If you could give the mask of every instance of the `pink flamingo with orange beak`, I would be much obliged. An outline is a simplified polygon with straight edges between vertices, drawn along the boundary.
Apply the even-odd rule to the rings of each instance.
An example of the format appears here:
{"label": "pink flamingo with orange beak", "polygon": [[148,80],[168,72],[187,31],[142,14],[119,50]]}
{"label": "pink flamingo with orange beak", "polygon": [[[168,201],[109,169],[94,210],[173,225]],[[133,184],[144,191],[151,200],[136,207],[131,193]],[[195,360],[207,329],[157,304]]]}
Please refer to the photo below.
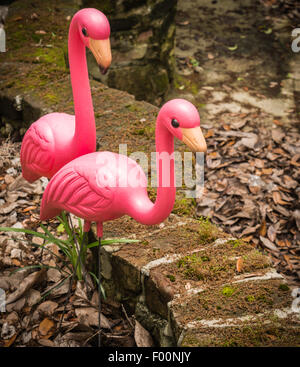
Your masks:
{"label": "pink flamingo with orange beak", "polygon": [[23,176],[27,181],[32,182],[43,176],[50,178],[65,164],[82,155],[96,151],[96,132],[94,114],[85,53],[85,47],[89,48],[93,54],[103,74],[107,71],[111,63],[110,32],[109,22],[104,14],[96,9],[89,8],[78,11],[72,19],[69,30],[68,46],[70,71],[74,102],[75,116],[64,113],[51,113],[42,117],[31,125],[24,137],[21,149],[21,163]]}
{"label": "pink flamingo with orange beak", "polygon": [[[168,102],[162,107],[158,115],[156,125],[156,145],[158,174],[157,197],[155,203],[150,200],[147,193],[147,179],[141,167],[133,160],[125,156],[110,152],[95,152],[77,158],[67,164],[56,173],[47,186],[42,199],[40,214],[40,220],[46,220],[58,215],[64,210],[68,211],[85,220],[84,230],[88,231],[92,221],[97,222],[97,235],[99,239],[98,256],[99,270],[99,288],[100,286],[100,252],[101,238],[103,234],[103,222],[115,219],[127,214],[142,224],[153,225],[161,222],[168,217],[174,205],[176,194],[174,160],[172,156],[174,149],[174,136],[181,140],[196,152],[206,152],[206,143],[200,128],[200,119],[197,109],[188,101],[181,99],[176,99]],[[99,339],[100,337],[100,309],[99,311]],[[100,287],[99,289],[99,310],[100,306]]]}

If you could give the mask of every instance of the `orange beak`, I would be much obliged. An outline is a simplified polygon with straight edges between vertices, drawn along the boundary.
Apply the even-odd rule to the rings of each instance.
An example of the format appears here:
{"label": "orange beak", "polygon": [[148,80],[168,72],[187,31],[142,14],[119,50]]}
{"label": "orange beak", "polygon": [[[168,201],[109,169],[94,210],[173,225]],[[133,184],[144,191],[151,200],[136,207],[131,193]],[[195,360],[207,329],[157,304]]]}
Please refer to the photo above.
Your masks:
{"label": "orange beak", "polygon": [[93,54],[99,66],[100,70],[102,74],[106,74],[107,71],[110,66],[112,59],[110,41],[109,39],[103,40],[97,40],[90,38],[89,39],[89,48]]}
{"label": "orange beak", "polygon": [[206,142],[200,127],[195,127],[197,128],[181,128],[181,129],[183,136],[182,141],[194,152],[205,152],[207,151],[207,147]]}

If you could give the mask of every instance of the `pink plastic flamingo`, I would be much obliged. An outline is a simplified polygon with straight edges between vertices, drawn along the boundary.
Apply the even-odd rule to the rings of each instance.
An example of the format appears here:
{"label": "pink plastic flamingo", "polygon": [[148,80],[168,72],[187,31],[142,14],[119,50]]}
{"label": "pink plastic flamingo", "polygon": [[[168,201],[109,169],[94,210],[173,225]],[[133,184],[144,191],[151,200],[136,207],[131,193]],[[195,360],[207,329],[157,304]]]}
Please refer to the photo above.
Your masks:
{"label": "pink plastic flamingo", "polygon": [[23,177],[28,181],[32,182],[43,176],[50,178],[64,165],[76,157],[96,151],[96,134],[94,114],[89,82],[85,51],[85,47],[89,48],[96,59],[102,73],[106,72],[111,62],[111,53],[109,37],[110,33],[109,23],[105,15],[98,10],[89,8],[78,11],[74,16],[70,24],[68,44],[71,81],[73,92],[75,116],[63,113],[51,113],[44,116],[31,125],[24,137],[21,149],[21,161]]}
{"label": "pink plastic flamingo", "polygon": [[82,156],[68,163],[55,174],[45,190],[42,201],[40,215],[41,220],[46,220],[58,215],[63,210],[69,211],[85,220],[85,230],[89,228],[90,222],[97,221],[98,237],[102,237],[102,225],[104,221],[116,219],[126,214],[143,224],[152,225],[162,222],[170,213],[174,204],[176,193],[176,188],[174,182],[174,159],[169,160],[168,170],[164,170],[165,162],[174,151],[174,136],[186,143],[192,150],[202,152],[206,151],[206,143],[200,128],[200,118],[196,108],[188,101],[181,99],[175,99],[166,103],[159,112],[156,125],[156,150],[160,155],[158,174],[159,179],[157,191],[157,198],[154,205],[147,195],[147,179],[141,167],[133,160],[122,155],[110,152],[96,152]]}
{"label": "pink plastic flamingo", "polygon": [[[154,204],[147,195],[147,179],[141,167],[133,160],[125,156],[110,152],[97,152],[88,154],[75,159],[59,170],[53,177],[46,188],[42,200],[40,215],[41,220],[46,220],[58,215],[63,210],[69,211],[85,220],[84,230],[88,231],[92,221],[97,222],[97,235],[99,239],[98,255],[99,287],[100,287],[100,246],[103,233],[103,222],[115,219],[127,214],[142,224],[151,225],[162,222],[170,213],[174,204],[176,193],[174,163],[174,159],[170,159],[174,150],[174,136],[185,142],[193,151],[206,152],[206,143],[200,128],[200,118],[196,108],[190,102],[180,99],[176,99],[166,103],[161,109],[158,115],[156,125],[156,143],[158,174],[157,198]],[[98,344],[100,347],[100,288],[99,289],[99,335]]]}

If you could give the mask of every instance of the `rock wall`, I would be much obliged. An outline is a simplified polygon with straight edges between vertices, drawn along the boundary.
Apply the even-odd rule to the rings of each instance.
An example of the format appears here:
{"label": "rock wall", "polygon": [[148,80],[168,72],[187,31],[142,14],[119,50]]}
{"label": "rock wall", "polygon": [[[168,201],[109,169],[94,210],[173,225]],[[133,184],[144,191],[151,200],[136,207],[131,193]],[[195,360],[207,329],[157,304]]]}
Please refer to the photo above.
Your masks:
{"label": "rock wall", "polygon": [[113,61],[110,72],[105,76],[100,75],[98,68],[91,54],[88,55],[89,70],[92,76],[111,87],[126,91],[134,95],[139,100],[144,100],[157,105],[161,104],[168,91],[170,85],[173,79],[174,64],[175,18],[177,1],[161,0],[117,0],[113,1],[83,0],[82,7],[94,7],[102,11],[107,15],[111,25],[111,38]]}
{"label": "rock wall", "polygon": [[[112,30],[113,65],[111,71],[101,81],[105,84],[128,92],[134,95],[140,100],[145,100],[159,105],[162,101],[172,80],[173,70],[174,19],[177,1],[156,0],[122,1],[65,0],[61,2],[49,0],[46,8],[43,0],[19,0],[11,3],[5,25],[7,40],[7,51],[0,53],[1,76],[0,81],[0,139],[10,137],[15,141],[19,141],[30,124],[40,116],[51,111],[64,110],[60,105],[71,90],[69,77],[67,41],[69,24],[75,12],[81,7],[94,7],[103,11],[109,18]],[[90,72],[96,79],[100,79],[100,73],[91,53],[87,51]],[[97,121],[97,106],[99,102],[96,98],[93,99]],[[47,103],[47,108],[38,106],[40,100]],[[136,114],[134,102],[126,110],[132,109]],[[115,110],[121,101],[117,100],[113,108]],[[69,104],[72,108],[72,98],[70,94]],[[40,95],[32,101],[34,94]]]}

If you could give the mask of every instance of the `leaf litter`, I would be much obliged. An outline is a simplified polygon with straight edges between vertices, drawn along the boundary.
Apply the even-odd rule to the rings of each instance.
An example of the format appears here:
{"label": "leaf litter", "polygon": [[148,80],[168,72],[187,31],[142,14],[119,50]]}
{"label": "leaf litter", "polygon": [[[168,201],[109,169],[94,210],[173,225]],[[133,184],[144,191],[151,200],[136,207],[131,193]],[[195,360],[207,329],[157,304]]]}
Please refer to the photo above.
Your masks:
{"label": "leaf litter", "polygon": [[197,215],[209,216],[214,224],[218,224],[227,232],[269,252],[278,271],[283,273],[291,282],[300,283],[300,188],[299,184],[300,178],[299,162],[300,154],[300,147],[299,130],[294,126],[287,126],[275,119],[272,126],[265,126],[259,122],[260,114],[230,114],[221,116],[229,121],[219,123],[212,129],[208,126],[206,137],[208,148],[206,160],[205,188],[203,198],[197,199]]}
{"label": "leaf litter", "polygon": [[[86,287],[83,282],[78,281],[72,296],[66,307],[66,312],[62,321],[61,329],[58,327],[62,316],[69,286],[66,276],[68,270],[57,245],[52,243],[44,244],[43,238],[18,232],[1,232],[0,237],[0,287],[6,291],[6,312],[1,314],[0,325],[0,346],[6,347],[17,346],[45,346],[49,347],[70,346],[92,346],[97,344],[98,318],[98,296],[96,286],[91,290]],[[25,228],[39,231],[39,206],[42,194],[47,184],[47,180],[42,178],[31,185],[22,178],[19,155],[20,147],[19,143],[6,142],[0,146],[0,227],[13,227],[17,229]],[[137,346],[134,335],[135,327],[134,319],[124,315],[124,306],[116,302],[111,303],[103,301],[101,313],[102,339],[103,346]],[[64,239],[64,231],[55,231],[60,223],[55,220],[50,222],[47,229],[57,236],[57,232]]]}
{"label": "leaf litter", "polygon": [[[216,127],[207,129],[206,136],[208,147],[204,195],[197,203],[197,215],[209,216],[213,223],[217,224],[229,233],[269,252],[278,271],[283,273],[292,281],[300,283],[300,248],[299,165],[300,143],[298,131],[292,127],[286,127],[276,120],[271,130],[258,124],[259,115],[253,116],[246,114],[231,114],[229,121]],[[60,330],[58,328],[68,289],[67,281],[60,287],[65,275],[53,268],[55,264],[67,271],[58,248],[55,244],[46,244],[43,252],[39,246],[43,243],[43,238],[13,232],[0,235],[0,279],[10,301],[8,314],[0,320],[1,329],[10,331],[9,338],[0,338],[0,345],[7,346],[72,346],[93,345],[97,331],[97,300],[96,288],[92,297],[87,294],[87,290],[79,281],[69,303]],[[22,179],[19,158],[20,143],[1,145],[0,164],[0,226],[9,226],[36,230],[39,224],[39,205],[42,193],[48,182],[44,178],[31,185]],[[111,346],[123,346],[150,345],[152,342],[138,322],[124,314],[124,309],[121,304],[104,302],[102,310],[101,321],[103,325],[103,344]],[[242,271],[244,265],[242,259],[238,259],[236,264],[237,272]],[[49,268],[25,268],[37,264],[37,259]],[[54,221],[49,224],[48,230],[52,231],[58,227],[59,223]],[[12,270],[21,267],[25,269],[10,276]],[[57,232],[63,238],[63,230]]]}

